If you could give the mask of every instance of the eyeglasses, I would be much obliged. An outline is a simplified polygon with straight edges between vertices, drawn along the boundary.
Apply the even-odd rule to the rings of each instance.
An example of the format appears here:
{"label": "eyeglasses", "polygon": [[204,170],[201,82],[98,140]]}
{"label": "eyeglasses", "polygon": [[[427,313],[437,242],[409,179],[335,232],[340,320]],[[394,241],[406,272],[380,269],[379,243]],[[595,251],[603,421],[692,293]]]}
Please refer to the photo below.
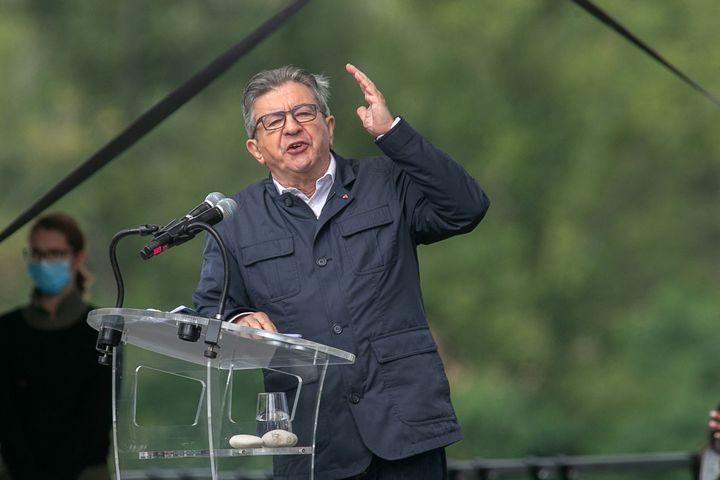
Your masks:
{"label": "eyeglasses", "polygon": [[66,258],[71,254],[71,250],[67,249],[56,249],[42,250],[31,248],[24,248],[23,251],[23,255],[26,260],[30,261],[53,260],[58,260]]}
{"label": "eyeglasses", "polygon": [[272,131],[280,129],[285,126],[287,114],[290,114],[297,123],[306,123],[316,119],[319,107],[315,104],[300,104],[287,111],[271,112],[260,117],[256,122],[252,137],[254,138],[257,131],[257,127],[261,123],[266,131]]}

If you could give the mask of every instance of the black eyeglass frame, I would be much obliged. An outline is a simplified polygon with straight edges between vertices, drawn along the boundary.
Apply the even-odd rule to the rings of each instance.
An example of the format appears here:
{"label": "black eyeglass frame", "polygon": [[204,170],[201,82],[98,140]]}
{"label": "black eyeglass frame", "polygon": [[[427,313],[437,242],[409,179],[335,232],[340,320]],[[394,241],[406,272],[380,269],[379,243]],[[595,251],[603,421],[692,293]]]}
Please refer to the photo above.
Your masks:
{"label": "black eyeglass frame", "polygon": [[45,260],[62,260],[71,257],[74,253],[72,249],[50,249],[46,251],[43,251],[30,248],[23,248],[23,256],[26,261],[31,261],[35,262]]}
{"label": "black eyeglass frame", "polygon": [[[287,115],[290,114],[297,123],[302,124],[311,122],[317,118],[318,112],[325,116],[325,113],[321,111],[320,106],[316,104],[305,103],[303,104],[299,104],[287,111],[282,111],[270,112],[258,118],[254,126],[252,138],[255,138],[257,133],[258,125],[261,124],[266,131],[274,131],[282,129],[285,125],[287,120]],[[299,110],[306,107],[311,107],[312,111],[312,117],[304,118],[299,118],[295,115]],[[279,124],[275,126],[269,126],[264,122],[273,115],[279,122]]]}

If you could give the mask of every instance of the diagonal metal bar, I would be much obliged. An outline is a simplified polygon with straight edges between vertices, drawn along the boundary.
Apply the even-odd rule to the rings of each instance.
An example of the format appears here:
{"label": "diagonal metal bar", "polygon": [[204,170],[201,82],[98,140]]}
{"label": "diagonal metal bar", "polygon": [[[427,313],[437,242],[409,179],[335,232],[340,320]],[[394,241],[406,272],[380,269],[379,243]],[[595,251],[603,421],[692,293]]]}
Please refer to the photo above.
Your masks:
{"label": "diagonal metal bar", "polygon": [[187,81],[171,92],[140,116],[123,131],[115,137],[64,178],[7,226],[0,234],[0,243],[52,204],[62,197],[130,147],[195,96],[226,71],[241,58],[260,43],[309,2],[309,0],[296,0],[269,19],[249,35],[223,53]]}
{"label": "diagonal metal bar", "polygon": [[714,103],[716,106],[720,106],[720,101],[711,93],[664,58],[656,51],[636,36],[589,0],[571,0],[592,15],[597,19],[618,33],[641,50],[658,62],[698,92]]}

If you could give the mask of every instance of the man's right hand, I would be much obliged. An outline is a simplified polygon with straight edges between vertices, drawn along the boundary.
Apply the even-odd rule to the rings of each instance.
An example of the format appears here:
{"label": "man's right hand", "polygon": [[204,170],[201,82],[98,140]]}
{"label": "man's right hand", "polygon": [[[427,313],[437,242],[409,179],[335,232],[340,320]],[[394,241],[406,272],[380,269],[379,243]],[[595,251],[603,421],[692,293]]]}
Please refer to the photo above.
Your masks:
{"label": "man's right hand", "polygon": [[708,425],[713,431],[713,438],[720,439],[720,411],[716,410],[710,410],[710,419]]}
{"label": "man's right hand", "polygon": [[237,315],[230,322],[235,324],[268,331],[275,333],[277,333],[277,328],[269,318],[268,315],[263,312],[255,312],[251,313],[248,313]]}

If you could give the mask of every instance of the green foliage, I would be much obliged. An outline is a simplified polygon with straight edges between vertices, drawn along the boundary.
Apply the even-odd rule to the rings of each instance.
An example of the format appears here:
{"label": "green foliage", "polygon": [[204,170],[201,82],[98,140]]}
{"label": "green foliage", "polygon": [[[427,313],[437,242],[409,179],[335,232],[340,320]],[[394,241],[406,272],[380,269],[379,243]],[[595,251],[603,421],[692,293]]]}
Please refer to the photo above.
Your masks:
{"label": "green foliage", "polygon": [[[107,258],[109,239],[120,229],[146,223],[162,223],[194,206],[208,191],[234,192],[266,174],[245,152],[240,102],[244,82],[258,70],[292,62],[329,75],[333,84],[332,109],[338,120],[334,147],[340,154],[362,156],[378,152],[354,116],[362,98],[343,68],[349,60],[367,72],[383,92],[394,112],[403,116],[466,167],[488,191],[492,204],[487,218],[473,233],[420,249],[427,312],[443,353],[466,440],[450,448],[451,458],[694,450],[703,443],[706,411],[717,402],[716,326],[719,319],[720,164],[717,108],[570,2],[431,0],[347,1],[315,0],[220,79],[128,151],[51,207],[77,215],[89,232],[94,302],[106,306],[114,304],[115,289]],[[281,1],[178,0],[105,2],[0,1],[1,128],[0,169],[0,223],[6,225],[48,189],[162,97],[284,5]],[[711,46],[719,41],[712,0],[684,2],[598,2],[701,84],[718,91]],[[202,242],[196,241],[150,261],[139,260],[140,239],[127,239],[119,248],[129,307],[169,308],[189,301],[197,279]],[[0,244],[0,307],[5,310],[24,301],[29,288],[20,254],[27,228]]]}

